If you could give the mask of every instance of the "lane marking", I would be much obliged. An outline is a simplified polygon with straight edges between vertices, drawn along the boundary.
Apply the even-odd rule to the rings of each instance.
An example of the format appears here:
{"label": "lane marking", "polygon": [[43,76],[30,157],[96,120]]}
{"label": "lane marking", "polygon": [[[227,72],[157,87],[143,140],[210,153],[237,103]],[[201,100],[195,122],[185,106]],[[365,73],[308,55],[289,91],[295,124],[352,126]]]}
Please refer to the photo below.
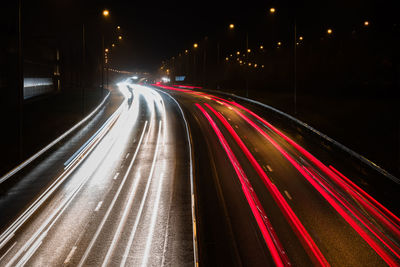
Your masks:
{"label": "lane marking", "polygon": [[153,239],[156,221],[158,213],[160,200],[162,192],[162,187],[164,179],[164,173],[163,171],[160,175],[160,180],[158,183],[156,200],[153,208],[153,212],[151,218],[149,233],[148,232],[146,243],[145,250],[142,263],[141,265],[142,267],[146,267],[148,263],[149,258],[149,254],[151,250],[151,247]]}
{"label": "lane marking", "polygon": [[288,191],[286,190],[284,190],[285,195],[291,200],[292,200],[292,198]]}
{"label": "lane marking", "polygon": [[266,165],[266,169],[267,168],[269,172],[273,172],[273,169],[269,166],[271,165]]}
{"label": "lane marking", "polygon": [[101,208],[103,201],[100,201],[96,207],[94,211],[96,212],[99,211],[100,207]]}
{"label": "lane marking", "polygon": [[195,190],[194,186],[195,186],[194,178],[193,155],[193,151],[192,147],[193,143],[191,134],[189,130],[189,126],[186,118],[181,106],[180,105],[177,100],[168,93],[161,90],[155,89],[160,92],[166,95],[175,102],[179,109],[183,119],[184,119],[188,145],[189,149],[190,177],[191,199],[191,209],[193,233],[193,254],[195,266],[199,266],[198,248],[197,235],[197,225],[196,206],[197,198],[195,194]]}
{"label": "lane marking", "polygon": [[73,247],[67,257],[64,262],[64,264],[68,264],[70,261],[77,248],[77,246],[73,246]]}
{"label": "lane marking", "polygon": [[139,181],[141,177],[141,169],[139,168],[136,173],[136,176],[134,181],[131,187],[131,190],[129,194],[129,198],[127,203],[125,206],[122,217],[121,218],[118,226],[110,246],[109,247],[106,255],[103,261],[102,267],[103,266],[107,266],[112,254],[119,239],[126,222],[133,203],[134,198],[136,194]]}
{"label": "lane marking", "polygon": [[113,178],[113,180],[116,180],[118,177],[120,173],[118,171]]}
{"label": "lane marking", "polygon": [[134,155],[129,165],[126,173],[110,205],[99,226],[91,241],[86,249],[86,250],[79,263],[78,266],[83,266],[90,252],[100,233],[111,212],[124,185],[135,160],[142,143],[145,131],[147,127],[148,121],[146,121],[144,126],[142,132],[139,142]]}
{"label": "lane marking", "polygon": [[160,144],[160,137],[161,133],[162,121],[159,121],[159,129],[158,133],[157,142],[150,172],[148,177],[146,186],[145,191],[143,195],[140,207],[137,215],[136,216],[135,222],[128,240],[128,243],[125,249],[121,264],[120,265],[121,267],[125,266],[129,253],[130,249],[132,245],[137,228],[143,211],[149,189],[153,176],[153,174]]}
{"label": "lane marking", "polygon": [[130,153],[127,153],[126,157],[124,158],[127,159],[129,157]]}

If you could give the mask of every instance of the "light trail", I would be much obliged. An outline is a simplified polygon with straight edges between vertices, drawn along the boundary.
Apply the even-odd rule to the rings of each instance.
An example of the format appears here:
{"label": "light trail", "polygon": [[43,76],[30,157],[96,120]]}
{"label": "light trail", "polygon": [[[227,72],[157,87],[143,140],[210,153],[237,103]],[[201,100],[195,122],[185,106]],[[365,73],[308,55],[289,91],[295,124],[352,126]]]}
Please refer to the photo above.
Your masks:
{"label": "light trail", "polygon": [[139,208],[138,214],[136,215],[136,219],[131,231],[126,248],[123,255],[122,261],[120,265],[121,267],[126,265],[126,263],[130,249],[132,245],[137,228],[138,225],[143,211],[144,205],[145,204],[148,192],[153,176],[153,174],[160,144],[160,139],[162,123],[160,120],[159,125],[157,143],[154,154],[151,168],[147,181],[146,187],[142,199],[141,204]]}
{"label": "light trail", "polygon": [[78,265],[79,266],[83,266],[91,250],[101,231],[112,210],[119,195],[125,183],[129,173],[134,163],[138,152],[141,146],[145,131],[147,127],[147,121],[146,121],[142,131],[142,133],[133,157],[131,161],[119,187],[107,211],[95,233],[96,234],[92,237],[91,241],[85,251]]}
{"label": "light trail", "polygon": [[[242,113],[235,108],[234,107],[234,111],[254,128],[263,136],[285,157],[306,179],[328,202],[349,224],[377,253],[386,263],[391,264],[395,266],[396,262],[391,255],[384,250],[376,241],[367,234],[363,228],[358,225],[353,216],[349,216],[342,206],[338,204],[334,198],[329,194],[326,193],[326,187],[322,188],[320,184],[322,181],[317,182],[312,178],[308,172],[307,172],[280,146],[266,133],[257,125]],[[367,226],[367,223],[359,217],[357,216],[355,217],[365,226]],[[381,240],[381,238],[376,231],[371,230],[372,234],[374,234],[377,238]],[[339,197],[336,192],[330,191],[331,194],[337,199]],[[395,250],[383,242],[392,252]],[[399,258],[397,254],[394,255]]]}
{"label": "light trail", "polygon": [[283,249],[278,240],[276,234],[257,197],[240,164],[237,159],[233,153],[226,140],[220,131],[215,123],[210,116],[201,105],[195,104],[205,116],[209,122],[214,131],[217,135],[219,140],[225,151],[242,185],[242,189],[244,193],[248,203],[257,222],[257,223],[271,254],[273,260],[276,266],[289,266],[291,265],[288,258],[286,253]]}
{"label": "light trail", "polygon": [[305,249],[314,263],[320,266],[328,266],[329,264],[311,237],[291,208],[275,185],[271,182],[269,178],[246,146],[232,127],[225,118],[209,105],[208,103],[203,104],[206,106],[216,115],[226,128],[238,144],[256,171],[262,179],[264,183],[292,227],[294,231],[301,241]]}

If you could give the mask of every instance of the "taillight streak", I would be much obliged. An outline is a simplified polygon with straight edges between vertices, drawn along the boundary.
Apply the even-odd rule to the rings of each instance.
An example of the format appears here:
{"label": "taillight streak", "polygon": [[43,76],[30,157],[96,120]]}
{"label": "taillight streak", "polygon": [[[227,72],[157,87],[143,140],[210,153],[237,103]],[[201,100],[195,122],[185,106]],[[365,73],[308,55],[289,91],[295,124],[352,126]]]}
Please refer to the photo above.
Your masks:
{"label": "taillight streak", "polygon": [[[255,123],[235,108],[233,108],[234,111],[254,128],[263,136],[285,157],[314,187],[328,202],[352,227],[382,258],[386,262],[393,267],[397,263],[390,254],[389,254],[377,244],[375,240],[368,235],[357,223],[352,217],[348,215],[344,209],[326,192],[326,188],[322,188],[319,183],[318,183],[311,177],[309,173],[304,170],[286,151],[280,146],[265,132]],[[376,236],[379,240],[378,233],[372,232]],[[394,252],[392,248],[388,247],[392,252]],[[335,192],[331,191],[332,195]],[[229,103],[225,105],[230,106]],[[336,191],[334,195],[337,195]],[[386,242],[384,245],[387,246]]]}
{"label": "taillight streak", "polygon": [[249,205],[256,220],[264,239],[274,261],[277,266],[289,266],[291,265],[287,257],[287,255],[280,243],[272,226],[252,187],[243,170],[241,166],[218,127],[211,117],[201,105],[197,104],[196,105],[204,115],[210,124],[217,136],[229,159],[237,175],[242,186],[242,189]]}
{"label": "taillight streak", "polygon": [[237,134],[233,128],[224,117],[209,105],[205,104],[219,119],[224,125],[235,140],[238,144],[257,172],[262,179],[266,187],[269,191],[285,216],[291,226],[303,245],[313,262],[321,266],[328,266],[329,264],[307,231],[293,211],[285,199],[275,185],[271,181],[249,150]]}
{"label": "taillight streak", "polygon": [[[353,197],[358,200],[360,204],[374,216],[378,220],[389,229],[392,231],[396,238],[400,239],[400,227],[399,229],[400,219],[372,197],[331,166],[330,169],[306,150],[284,134],[275,127],[265,120],[250,110],[235,102],[224,100],[224,101],[244,110],[253,116],[276,133],[290,144],[328,176],[339,186],[347,192]],[[217,97],[217,99],[223,99],[218,97]],[[359,194],[363,196],[362,199]]]}

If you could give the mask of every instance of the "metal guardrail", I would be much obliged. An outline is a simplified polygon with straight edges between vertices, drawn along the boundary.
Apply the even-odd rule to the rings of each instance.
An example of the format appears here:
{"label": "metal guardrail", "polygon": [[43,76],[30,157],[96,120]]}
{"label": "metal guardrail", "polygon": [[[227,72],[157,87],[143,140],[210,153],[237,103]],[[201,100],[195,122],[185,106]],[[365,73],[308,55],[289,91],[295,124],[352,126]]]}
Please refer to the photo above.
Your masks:
{"label": "metal guardrail", "polygon": [[45,147],[26,160],[16,167],[4,175],[0,178],[0,185],[28,165],[36,159],[42,155],[74,131],[78,128],[88,120],[103,106],[110,95],[110,91],[104,98],[100,104],[88,115],[83,119],[63,134],[57,138]]}
{"label": "metal guardrail", "polygon": [[263,107],[273,111],[287,118],[317,135],[321,138],[331,143],[340,149],[361,161],[363,163],[367,165],[386,177],[390,179],[395,183],[400,184],[400,179],[391,174],[375,163],[371,161],[349,148],[317,130],[311,126],[288,114],[284,112],[273,107],[255,100],[229,93],[216,90],[213,90],[201,89],[212,93],[216,93],[243,100]]}

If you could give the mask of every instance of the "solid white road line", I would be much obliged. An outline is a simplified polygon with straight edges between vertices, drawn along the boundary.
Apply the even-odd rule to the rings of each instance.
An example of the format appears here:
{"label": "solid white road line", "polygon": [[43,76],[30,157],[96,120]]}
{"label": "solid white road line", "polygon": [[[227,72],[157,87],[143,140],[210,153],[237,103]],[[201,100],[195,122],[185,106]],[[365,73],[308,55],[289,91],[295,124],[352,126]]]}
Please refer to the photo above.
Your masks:
{"label": "solid white road line", "polygon": [[180,105],[176,99],[174,98],[168,93],[161,90],[156,90],[161,92],[166,95],[175,102],[179,109],[183,119],[184,119],[186,131],[188,147],[189,147],[189,152],[190,174],[191,196],[192,226],[193,224],[193,246],[194,266],[197,267],[199,264],[198,254],[197,233],[197,224],[195,202],[196,204],[196,198],[194,186],[193,162],[192,146],[191,137],[189,130],[189,126],[184,113]]}
{"label": "solid white road line", "polygon": [[143,130],[137,147],[134,155],[129,165],[126,173],[114,197],[106,213],[90,243],[87,248],[78,265],[79,266],[83,266],[91,250],[101,231],[112,210],[119,195],[126,181],[128,174],[130,171],[132,167],[142,143],[143,137],[148,123],[146,120]]}

